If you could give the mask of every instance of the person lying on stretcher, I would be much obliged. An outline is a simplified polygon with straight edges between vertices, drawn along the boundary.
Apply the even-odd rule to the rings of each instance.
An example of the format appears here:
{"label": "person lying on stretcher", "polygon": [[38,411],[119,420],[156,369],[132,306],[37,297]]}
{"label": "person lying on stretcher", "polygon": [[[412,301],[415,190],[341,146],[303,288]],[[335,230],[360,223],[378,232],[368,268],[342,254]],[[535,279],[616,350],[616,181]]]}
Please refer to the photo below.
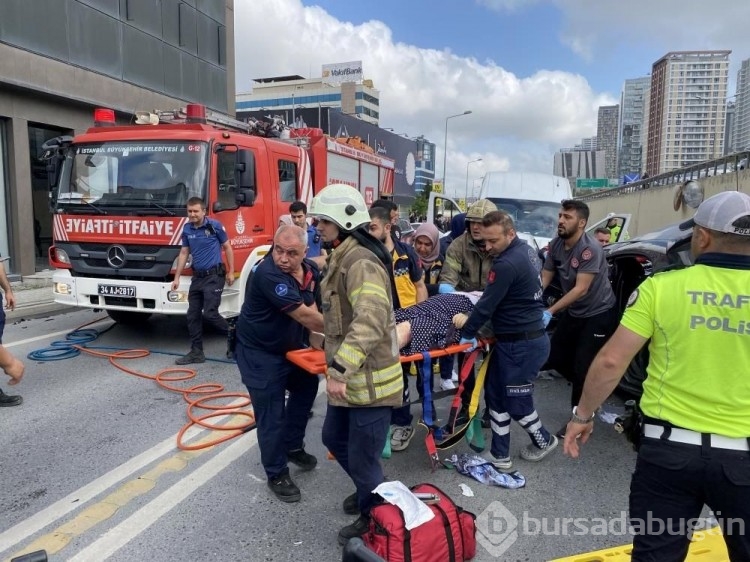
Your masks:
{"label": "person lying on stretcher", "polygon": [[433,349],[443,348],[458,343],[460,339],[460,330],[483,293],[476,291],[474,292],[458,292],[435,295],[416,305],[396,310],[395,315],[397,337],[401,355],[410,355]]}

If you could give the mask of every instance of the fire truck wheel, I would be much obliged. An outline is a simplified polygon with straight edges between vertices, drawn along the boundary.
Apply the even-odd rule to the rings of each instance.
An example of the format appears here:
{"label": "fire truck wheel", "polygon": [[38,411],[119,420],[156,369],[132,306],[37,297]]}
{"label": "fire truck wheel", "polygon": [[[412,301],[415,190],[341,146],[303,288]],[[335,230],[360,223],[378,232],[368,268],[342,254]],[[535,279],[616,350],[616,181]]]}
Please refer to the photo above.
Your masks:
{"label": "fire truck wheel", "polygon": [[146,313],[118,310],[108,310],[107,312],[111,319],[120,324],[127,325],[139,325],[146,321],[151,317],[151,313]]}

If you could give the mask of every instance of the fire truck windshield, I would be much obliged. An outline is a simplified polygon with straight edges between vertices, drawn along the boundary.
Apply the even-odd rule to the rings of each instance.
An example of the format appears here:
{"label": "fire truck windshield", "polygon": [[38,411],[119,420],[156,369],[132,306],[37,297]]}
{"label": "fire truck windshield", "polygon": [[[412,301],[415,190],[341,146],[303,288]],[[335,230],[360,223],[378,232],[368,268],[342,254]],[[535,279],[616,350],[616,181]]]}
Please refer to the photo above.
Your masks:
{"label": "fire truck windshield", "polygon": [[119,207],[131,214],[134,208],[145,213],[185,214],[187,199],[196,196],[206,199],[208,160],[208,144],[204,142],[180,141],[128,141],[74,145],[64,163],[56,199],[56,207],[71,210],[78,207],[82,211],[116,213]]}

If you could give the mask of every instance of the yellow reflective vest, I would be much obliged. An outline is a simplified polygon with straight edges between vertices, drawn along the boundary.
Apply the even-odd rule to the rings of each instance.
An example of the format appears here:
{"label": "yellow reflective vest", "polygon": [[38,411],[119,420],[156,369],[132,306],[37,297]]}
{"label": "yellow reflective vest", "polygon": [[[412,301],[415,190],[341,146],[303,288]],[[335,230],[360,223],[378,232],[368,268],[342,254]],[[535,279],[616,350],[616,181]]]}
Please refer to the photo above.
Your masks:
{"label": "yellow reflective vest", "polygon": [[650,357],[640,407],[646,416],[666,421],[676,426],[703,433],[713,433],[730,437],[750,437],[750,270],[699,263],[686,269],[660,273],[646,280],[631,296],[621,324],[642,337],[651,339],[649,346]]}

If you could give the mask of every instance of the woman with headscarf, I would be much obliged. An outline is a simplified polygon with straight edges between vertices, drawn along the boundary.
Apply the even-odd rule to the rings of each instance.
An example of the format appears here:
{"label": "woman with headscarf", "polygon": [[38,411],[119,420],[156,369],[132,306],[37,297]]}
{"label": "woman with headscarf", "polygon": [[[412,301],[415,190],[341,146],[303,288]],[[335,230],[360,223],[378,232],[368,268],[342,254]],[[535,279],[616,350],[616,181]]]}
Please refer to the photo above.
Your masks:
{"label": "woman with headscarf", "polygon": [[[414,235],[414,249],[420,258],[425,274],[425,283],[427,287],[428,296],[433,297],[438,294],[438,279],[443,266],[444,256],[441,245],[440,234],[437,227],[431,223],[425,223],[418,227]],[[455,384],[453,380],[453,370],[454,360],[452,355],[438,359],[441,380],[440,387],[444,390],[449,390],[455,388]]]}
{"label": "woman with headscarf", "polygon": [[438,294],[438,279],[443,263],[443,257],[440,250],[439,232],[436,226],[430,223],[425,223],[418,227],[414,235],[414,239],[413,246],[421,261],[425,274],[425,282],[428,292],[428,296],[433,296]]}

